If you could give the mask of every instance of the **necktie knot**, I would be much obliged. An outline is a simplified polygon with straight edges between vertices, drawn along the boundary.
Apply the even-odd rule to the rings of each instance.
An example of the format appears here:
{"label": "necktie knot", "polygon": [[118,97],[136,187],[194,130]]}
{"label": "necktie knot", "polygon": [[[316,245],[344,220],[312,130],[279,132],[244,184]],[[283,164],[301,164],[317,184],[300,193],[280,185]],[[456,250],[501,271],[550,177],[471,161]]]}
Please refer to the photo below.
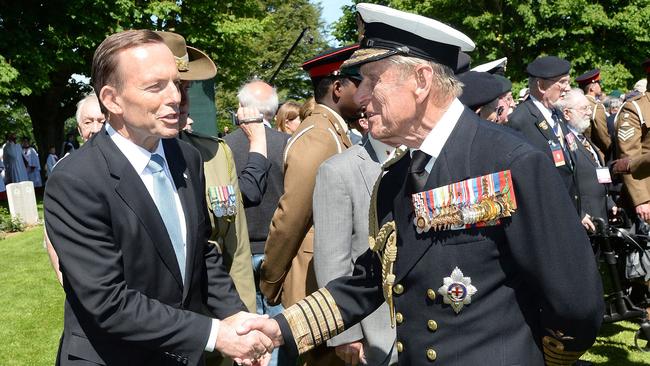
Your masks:
{"label": "necktie knot", "polygon": [[411,163],[409,167],[409,173],[421,173],[425,171],[425,168],[430,158],[430,156],[424,152],[420,150],[414,150],[412,156]]}
{"label": "necktie knot", "polygon": [[157,173],[163,170],[164,168],[165,161],[164,161],[163,157],[157,154],[152,154],[150,160],[147,165],[147,166],[152,173]]}

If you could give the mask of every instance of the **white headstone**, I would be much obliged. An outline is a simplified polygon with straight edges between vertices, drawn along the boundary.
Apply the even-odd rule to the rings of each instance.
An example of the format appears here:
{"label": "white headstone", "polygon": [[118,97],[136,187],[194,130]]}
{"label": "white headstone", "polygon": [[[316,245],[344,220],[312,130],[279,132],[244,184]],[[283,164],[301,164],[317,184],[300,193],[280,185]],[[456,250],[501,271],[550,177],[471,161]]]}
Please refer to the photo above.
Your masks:
{"label": "white headstone", "polygon": [[9,184],[6,186],[9,205],[9,210],[12,218],[18,217],[25,225],[33,225],[38,223],[38,214],[34,189],[32,181],[24,181],[22,182]]}

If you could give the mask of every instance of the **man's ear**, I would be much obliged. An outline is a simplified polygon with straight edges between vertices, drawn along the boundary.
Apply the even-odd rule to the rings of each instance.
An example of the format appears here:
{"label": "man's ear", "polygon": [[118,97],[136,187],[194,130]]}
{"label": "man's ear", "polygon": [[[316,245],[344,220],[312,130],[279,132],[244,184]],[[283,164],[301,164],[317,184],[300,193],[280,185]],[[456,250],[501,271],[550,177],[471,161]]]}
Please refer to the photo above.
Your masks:
{"label": "man's ear", "polygon": [[340,99],[343,93],[343,85],[342,81],[337,79],[332,83],[331,90],[333,100],[336,102]]}
{"label": "man's ear", "polygon": [[569,109],[568,108],[564,108],[562,111],[562,114],[565,120],[565,121],[569,121],[569,111],[568,113]]}
{"label": "man's ear", "polygon": [[123,110],[121,104],[121,100],[115,87],[106,85],[101,88],[99,95],[99,99],[107,110],[112,114],[122,114]]}
{"label": "man's ear", "polygon": [[421,103],[427,99],[430,93],[432,88],[433,78],[433,72],[431,67],[427,65],[417,65],[415,68],[415,77],[416,87],[415,91],[416,99],[417,103]]}

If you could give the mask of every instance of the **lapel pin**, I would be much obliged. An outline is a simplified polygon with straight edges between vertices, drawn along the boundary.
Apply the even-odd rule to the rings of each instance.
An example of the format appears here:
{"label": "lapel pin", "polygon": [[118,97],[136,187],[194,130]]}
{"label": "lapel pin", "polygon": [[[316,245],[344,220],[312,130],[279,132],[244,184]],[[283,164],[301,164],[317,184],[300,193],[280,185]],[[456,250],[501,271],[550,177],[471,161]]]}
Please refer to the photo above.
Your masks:
{"label": "lapel pin", "polygon": [[471,296],[475,294],[477,291],[476,287],[471,284],[471,277],[464,277],[462,271],[457,267],[455,267],[450,276],[443,279],[443,285],[439,288],[438,292],[443,298],[444,303],[451,305],[456,314],[460,312],[464,305],[469,305],[471,302]]}

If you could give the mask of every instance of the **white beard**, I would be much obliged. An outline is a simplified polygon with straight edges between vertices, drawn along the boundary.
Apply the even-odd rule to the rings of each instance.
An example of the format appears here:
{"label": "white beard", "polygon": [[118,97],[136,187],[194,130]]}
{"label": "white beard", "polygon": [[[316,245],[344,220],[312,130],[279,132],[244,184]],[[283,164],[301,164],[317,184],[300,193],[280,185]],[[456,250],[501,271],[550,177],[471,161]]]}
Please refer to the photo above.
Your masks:
{"label": "white beard", "polygon": [[575,130],[579,133],[583,133],[590,125],[590,118],[589,116],[585,116],[584,118],[577,120],[572,120],[568,121],[569,125]]}

